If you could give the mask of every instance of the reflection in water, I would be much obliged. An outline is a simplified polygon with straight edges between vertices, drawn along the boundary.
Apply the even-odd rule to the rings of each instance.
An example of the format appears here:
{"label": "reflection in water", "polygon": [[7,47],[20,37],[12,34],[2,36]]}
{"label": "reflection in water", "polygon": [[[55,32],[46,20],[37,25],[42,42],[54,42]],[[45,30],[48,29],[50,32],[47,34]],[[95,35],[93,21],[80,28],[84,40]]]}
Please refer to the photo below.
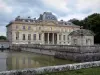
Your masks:
{"label": "reflection in water", "polygon": [[[3,69],[0,67],[2,70],[0,70],[0,71],[5,70],[10,70],[21,69],[30,68],[34,68],[48,66],[59,65],[63,64],[74,63],[72,61],[64,60],[55,58],[52,56],[43,55],[32,53],[20,52],[22,53],[18,52],[14,53],[16,52],[9,52],[4,54],[7,54],[4,56],[3,55],[1,52],[3,58],[4,57],[6,57],[6,58],[2,60],[1,58],[0,61],[0,62],[4,60],[5,60],[6,64],[5,63],[6,69]],[[3,64],[1,63],[0,63],[1,66]]]}

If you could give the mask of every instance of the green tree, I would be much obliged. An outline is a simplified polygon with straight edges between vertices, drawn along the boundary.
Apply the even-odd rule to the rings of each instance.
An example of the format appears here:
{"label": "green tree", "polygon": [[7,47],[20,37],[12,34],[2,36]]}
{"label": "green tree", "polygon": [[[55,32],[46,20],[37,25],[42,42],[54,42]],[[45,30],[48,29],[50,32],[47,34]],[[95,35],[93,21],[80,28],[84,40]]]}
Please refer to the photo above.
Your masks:
{"label": "green tree", "polygon": [[6,36],[0,36],[0,40],[6,40],[7,39]]}
{"label": "green tree", "polygon": [[96,13],[92,14],[88,16],[84,19],[82,20],[74,19],[68,20],[75,24],[81,26],[83,26],[83,28],[88,29],[94,32],[95,34],[95,43],[100,43],[100,14],[99,13]]}
{"label": "green tree", "polygon": [[83,20],[79,20],[74,18],[75,19],[70,19],[69,21],[76,25],[81,26],[85,25],[84,24]]}
{"label": "green tree", "polygon": [[90,15],[84,19],[84,27],[87,29],[89,29],[95,33],[95,43],[100,43],[100,14],[99,13],[95,13],[91,15]]}

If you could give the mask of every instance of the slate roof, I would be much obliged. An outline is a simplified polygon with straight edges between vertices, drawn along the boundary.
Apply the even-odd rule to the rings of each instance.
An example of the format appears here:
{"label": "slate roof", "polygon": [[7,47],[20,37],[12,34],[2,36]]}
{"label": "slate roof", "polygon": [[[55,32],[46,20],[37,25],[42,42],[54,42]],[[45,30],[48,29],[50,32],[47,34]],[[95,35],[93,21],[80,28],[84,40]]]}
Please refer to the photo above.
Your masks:
{"label": "slate roof", "polygon": [[92,31],[84,29],[81,29],[74,31],[69,34],[69,36],[94,36],[95,35]]}

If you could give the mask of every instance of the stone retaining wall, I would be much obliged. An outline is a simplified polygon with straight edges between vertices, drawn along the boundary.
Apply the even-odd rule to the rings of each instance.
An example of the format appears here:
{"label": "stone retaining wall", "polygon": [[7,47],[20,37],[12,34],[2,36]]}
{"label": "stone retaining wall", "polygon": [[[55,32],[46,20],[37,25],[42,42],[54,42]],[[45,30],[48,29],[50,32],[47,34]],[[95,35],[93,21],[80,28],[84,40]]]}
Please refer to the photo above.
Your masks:
{"label": "stone retaining wall", "polygon": [[37,45],[33,44],[35,45],[31,44],[24,44],[22,45],[14,45],[10,48],[12,49],[15,50],[20,50],[32,52],[43,54],[50,55],[52,55],[58,58],[67,59],[77,61],[82,62],[86,61],[84,62],[89,61],[96,61],[100,60],[100,45],[88,46],[79,46],[65,45]]}
{"label": "stone retaining wall", "polygon": [[99,67],[100,65],[100,61],[96,61],[92,62],[87,62],[83,63],[69,64],[65,65],[53,66],[44,67],[31,69],[21,70],[16,70],[6,71],[0,72],[0,75],[36,75],[39,74],[37,75],[41,74],[42,75],[46,73],[56,72],[60,72],[72,70],[76,70],[81,69],[95,67]]}

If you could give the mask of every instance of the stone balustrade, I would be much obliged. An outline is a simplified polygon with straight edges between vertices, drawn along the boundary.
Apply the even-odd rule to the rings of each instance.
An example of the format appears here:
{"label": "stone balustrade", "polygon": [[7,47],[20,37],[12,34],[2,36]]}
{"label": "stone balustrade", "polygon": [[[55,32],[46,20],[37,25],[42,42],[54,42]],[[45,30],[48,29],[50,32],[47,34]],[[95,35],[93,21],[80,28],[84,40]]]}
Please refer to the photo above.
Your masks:
{"label": "stone balustrade", "polygon": [[100,66],[100,61],[93,61],[95,62],[90,62],[80,63],[70,64],[55,66],[51,66],[38,68],[34,68],[22,70],[16,70],[6,71],[0,72],[0,75],[38,75],[36,74],[40,75],[38,74],[42,75],[46,73],[56,72],[60,72],[72,70],[75,70],[87,68],[98,67]]}

